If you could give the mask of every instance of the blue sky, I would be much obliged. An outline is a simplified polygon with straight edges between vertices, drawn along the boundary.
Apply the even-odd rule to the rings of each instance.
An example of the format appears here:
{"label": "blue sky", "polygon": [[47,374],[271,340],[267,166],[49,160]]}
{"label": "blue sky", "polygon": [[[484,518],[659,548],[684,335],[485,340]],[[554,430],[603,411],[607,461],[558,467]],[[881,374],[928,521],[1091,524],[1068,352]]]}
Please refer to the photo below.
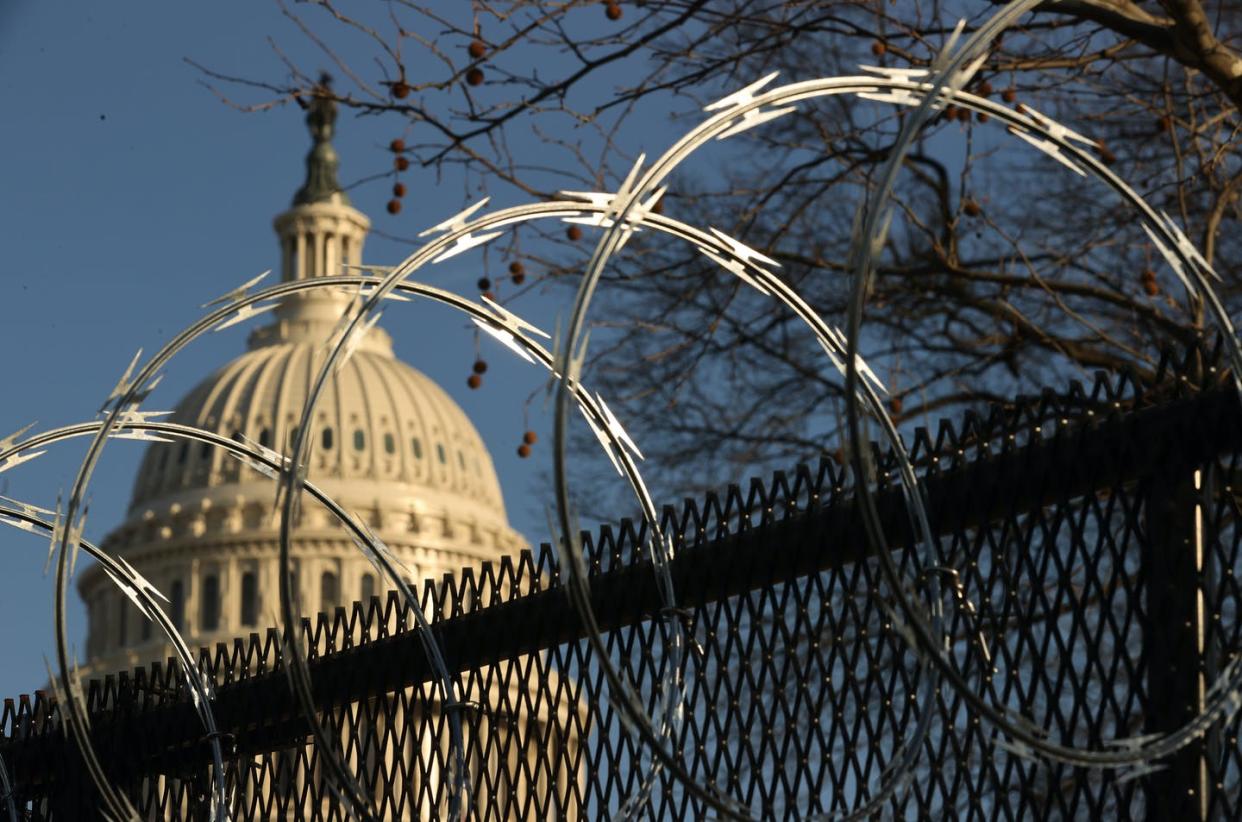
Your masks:
{"label": "blue sky", "polygon": [[[4,257],[0,265],[0,346],[6,366],[0,396],[0,437],[36,420],[38,430],[92,417],[137,349],[151,353],[201,313],[199,306],[278,262],[271,218],[285,208],[301,180],[308,141],[299,110],[287,106],[265,114],[243,114],[220,103],[202,84],[188,57],[227,73],[280,79],[282,72],[265,39],[269,33],[313,70],[319,61],[273,3],[235,0],[209,3],[132,2],[107,8],[88,2],[44,3],[11,0],[0,6],[0,221]],[[461,319],[432,308],[402,306],[384,316],[400,356],[442,383],[473,418],[493,452],[513,524],[536,543],[546,530],[538,477],[548,452],[537,447],[534,460],[520,461],[514,452],[524,429],[523,403],[543,377],[491,345],[485,391],[471,392],[465,386],[475,342]],[[43,658],[52,649],[52,582],[42,574],[47,543],[24,533],[0,533],[0,544],[7,553],[0,575],[0,635],[7,663],[0,667],[0,696],[31,690],[45,679]],[[465,183],[428,174],[407,176],[410,193],[399,218],[384,213],[388,182],[377,182],[350,195],[382,231],[409,236],[465,205]],[[98,540],[122,518],[141,448],[136,442],[111,445],[92,485],[87,537]],[[51,508],[59,489],[69,487],[86,443],[73,443],[0,476],[0,493]],[[170,408],[184,391],[244,348],[245,327],[201,341],[179,356],[147,408]],[[344,116],[336,139],[345,182],[385,169],[394,122]],[[477,256],[428,278],[437,284],[472,291],[483,261]],[[659,150],[674,133],[653,113],[633,150]],[[372,236],[365,257],[376,264],[398,262],[409,246]],[[522,308],[549,325],[562,297],[534,296]],[[542,401],[530,404],[531,426],[543,433]],[[70,613],[76,636],[85,634],[81,609]]]}

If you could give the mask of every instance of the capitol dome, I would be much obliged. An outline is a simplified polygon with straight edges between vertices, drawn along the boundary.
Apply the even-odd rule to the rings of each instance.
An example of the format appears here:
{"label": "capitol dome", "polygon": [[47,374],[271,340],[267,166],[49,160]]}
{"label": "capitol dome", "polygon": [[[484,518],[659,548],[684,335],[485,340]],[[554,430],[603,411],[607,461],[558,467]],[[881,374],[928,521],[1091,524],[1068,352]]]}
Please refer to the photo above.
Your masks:
{"label": "capitol dome", "polygon": [[[380,500],[388,510],[406,502],[421,512],[443,509],[490,531],[506,527],[502,496],[489,453],[465,413],[434,381],[385,352],[371,349],[356,352],[327,383],[314,412],[307,476],[340,502],[365,505]],[[243,437],[285,453],[291,445],[309,390],[326,353],[322,344],[282,342],[279,337],[238,357],[192,390],[178,405],[170,419],[236,439]],[[209,446],[195,447],[185,442],[150,447],[137,476],[130,513],[184,501],[227,506],[234,497],[271,493],[271,482],[230,455]],[[482,550],[485,555],[496,547],[494,538]],[[241,486],[262,485],[246,495]]]}
{"label": "capitol dome", "polygon": [[[499,483],[488,451],[465,413],[436,382],[394,357],[390,336],[377,326],[367,331],[354,353],[329,380],[314,409],[308,476],[342,507],[367,523],[408,570],[411,582],[433,579],[521,550],[526,542],[508,525]],[[104,541],[105,549],[126,559],[168,598],[167,612],[191,647],[203,646],[277,625],[279,579],[276,483],[219,448],[180,441],[152,444],[143,458],[126,518]],[[353,296],[338,289],[320,289],[283,299],[271,323],[250,332],[248,350],[193,388],[176,406],[171,420],[287,452],[306,400],[340,318]],[[316,100],[307,118],[315,142],[307,160],[307,177],[289,209],[274,220],[281,250],[281,279],[287,281],[339,274],[360,263],[370,220],[351,206],[336,180],[337,159],[330,142],[336,112],[328,100]],[[341,525],[308,497],[300,507],[291,544],[291,579],[299,610],[306,616],[383,594],[387,587]],[[171,648],[96,565],[83,572],[78,587],[87,605],[89,670],[109,672],[166,658]]]}

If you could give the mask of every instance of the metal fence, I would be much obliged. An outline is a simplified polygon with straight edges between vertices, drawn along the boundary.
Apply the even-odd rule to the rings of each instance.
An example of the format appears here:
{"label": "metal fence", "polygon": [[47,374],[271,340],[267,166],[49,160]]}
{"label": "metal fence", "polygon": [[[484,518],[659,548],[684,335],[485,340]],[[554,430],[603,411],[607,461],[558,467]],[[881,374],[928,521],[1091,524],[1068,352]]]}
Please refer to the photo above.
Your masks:
{"label": "metal fence", "polygon": [[[1104,740],[1174,729],[1196,715],[1215,674],[1240,651],[1238,483],[1242,425],[1237,397],[1198,351],[1145,386],[1123,375],[1021,401],[917,436],[911,450],[924,479],[942,566],[950,569],[950,657],[971,682],[1061,743],[1099,747]],[[672,574],[692,646],[685,657],[686,711],[672,747],[693,777],[727,792],[758,817],[775,819],[846,813],[895,776],[886,769],[923,710],[934,713],[918,766],[881,815],[904,819],[1239,818],[1242,814],[1242,756],[1236,719],[1155,769],[1087,770],[1032,759],[1011,749],[946,686],[920,705],[920,668],[894,619],[893,599],[869,551],[845,469],[830,461],[663,511],[663,527],[677,539]],[[548,546],[423,588],[423,606],[461,688],[473,819],[607,818],[619,814],[650,772],[650,755],[625,726],[559,583],[553,551]],[[450,728],[407,607],[390,597],[304,623],[320,717],[341,739],[345,760],[384,818],[445,818]],[[344,818],[281,670],[281,638],[273,632],[201,652],[201,665],[217,686],[216,717],[232,753],[226,765],[236,819]],[[158,665],[91,683],[87,698],[94,740],[114,779],[148,818],[206,818],[210,753],[178,670]],[[587,539],[594,603],[612,660],[654,704],[668,675],[658,593],[639,525],[624,521]],[[42,694],[5,703],[0,753],[11,772],[18,806],[32,818],[81,819],[94,815],[93,791],[60,727],[57,705]],[[656,769],[648,805],[637,814],[657,819],[704,819],[708,810],[667,773]],[[909,538],[900,490],[883,469],[893,463],[879,453],[878,505],[895,543]],[[912,575],[908,551],[898,550],[899,563]]]}

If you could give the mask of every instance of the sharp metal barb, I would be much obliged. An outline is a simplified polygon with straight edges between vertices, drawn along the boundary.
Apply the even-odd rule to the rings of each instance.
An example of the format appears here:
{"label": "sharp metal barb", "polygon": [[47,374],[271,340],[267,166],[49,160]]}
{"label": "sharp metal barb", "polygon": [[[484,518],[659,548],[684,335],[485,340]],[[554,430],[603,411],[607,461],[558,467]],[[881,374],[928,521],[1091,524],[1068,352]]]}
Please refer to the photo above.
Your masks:
{"label": "sharp metal barb", "polygon": [[271,274],[271,269],[269,269],[254,277],[238,287],[215,299],[201,305],[200,307],[204,309],[219,305],[229,304],[240,300],[249,294],[250,290]]}
{"label": "sharp metal barb", "polygon": [[704,107],[704,111],[725,111],[745,106],[754,101],[756,93],[768,85],[779,76],[780,71],[774,71],[745,87]]}
{"label": "sharp metal barb", "polygon": [[491,200],[489,196],[484,198],[442,222],[425,230],[418,234],[420,238],[439,233],[448,233],[462,230],[473,214],[481,209]]}
{"label": "sharp metal barb", "polygon": [[219,332],[273,310],[279,306],[278,302],[262,304],[247,304],[242,306],[234,312],[232,316],[227,318],[212,328],[213,332]]}
{"label": "sharp metal barb", "polygon": [[29,431],[38,423],[32,422],[14,432],[0,439],[0,452],[7,451],[13,446]]}

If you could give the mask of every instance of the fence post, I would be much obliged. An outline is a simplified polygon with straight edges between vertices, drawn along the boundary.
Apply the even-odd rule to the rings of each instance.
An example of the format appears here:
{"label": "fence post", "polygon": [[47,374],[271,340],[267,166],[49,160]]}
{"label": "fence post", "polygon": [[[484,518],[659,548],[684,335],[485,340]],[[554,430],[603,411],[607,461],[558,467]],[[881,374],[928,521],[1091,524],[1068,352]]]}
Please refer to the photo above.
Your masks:
{"label": "fence post", "polygon": [[[1202,711],[1205,695],[1203,600],[1201,590],[1204,544],[1201,502],[1203,471],[1175,460],[1161,473],[1144,481],[1144,506],[1146,514],[1146,537],[1142,545],[1142,576],[1144,583],[1143,649],[1146,663],[1145,733],[1166,732],[1180,728]],[[1209,786],[1204,745],[1200,739],[1159,764],[1165,768],[1144,778],[1147,820],[1207,820]]]}

